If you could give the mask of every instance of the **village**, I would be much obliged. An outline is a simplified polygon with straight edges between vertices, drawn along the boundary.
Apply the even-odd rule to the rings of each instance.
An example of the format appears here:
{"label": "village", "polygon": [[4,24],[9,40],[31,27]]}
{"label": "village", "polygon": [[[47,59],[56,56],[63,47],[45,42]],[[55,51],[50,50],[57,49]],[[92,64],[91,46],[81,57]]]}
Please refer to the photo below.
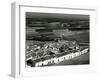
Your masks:
{"label": "village", "polygon": [[77,41],[73,40],[72,41],[57,39],[54,40],[56,41],[50,41],[46,42],[48,41],[42,42],[38,41],[34,41],[34,43],[26,47],[27,48],[26,51],[26,63],[28,66],[29,67],[38,67],[51,65],[56,64],[62,61],[71,59],[72,58],[76,57],[88,52],[89,50],[89,48],[88,47],[84,47],[84,48],[79,46]]}

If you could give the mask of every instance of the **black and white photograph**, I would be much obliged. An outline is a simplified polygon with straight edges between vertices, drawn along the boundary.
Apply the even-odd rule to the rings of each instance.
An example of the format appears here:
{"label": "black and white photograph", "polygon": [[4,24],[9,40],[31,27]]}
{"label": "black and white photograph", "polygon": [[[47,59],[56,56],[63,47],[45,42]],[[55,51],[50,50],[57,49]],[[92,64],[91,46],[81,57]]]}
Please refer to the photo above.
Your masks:
{"label": "black and white photograph", "polygon": [[[4,54],[1,61],[9,57],[11,57],[10,63],[12,64],[8,67],[4,65],[9,65],[8,61],[6,64],[1,66],[1,72],[6,71],[7,67],[10,71],[11,68],[11,74],[7,75],[9,76],[18,79],[26,79],[31,80],[29,79],[42,80],[40,79],[47,80],[55,80],[53,79],[62,80],[70,79],[74,80],[76,79],[78,80],[83,79],[81,80],[88,79],[98,79],[100,71],[99,68],[99,64],[98,62],[100,58],[99,57],[99,41],[100,43],[99,34],[99,24],[98,26],[99,18],[98,20],[99,16],[98,14],[99,8],[95,7],[90,4],[91,3],[95,4],[95,2],[86,0],[86,2],[85,3],[81,1],[72,1],[70,4],[69,1],[64,1],[60,2],[58,1],[50,0],[51,2],[52,3],[48,2],[40,1],[39,2],[43,2],[44,4],[41,3],[39,4],[37,0],[36,3],[30,1],[26,2],[12,2],[11,5],[11,22],[10,20],[6,21],[10,24],[11,28],[7,26],[7,28],[3,27],[0,27],[5,29],[0,29],[4,32],[1,33],[5,41],[3,42],[1,41],[4,48],[3,53],[5,50],[7,54],[8,54],[8,50],[10,47],[10,44],[7,49],[6,43],[8,40],[7,32],[10,28],[11,34],[11,42],[8,42],[12,44],[11,45],[11,55]],[[2,16],[4,19],[4,23],[6,26],[5,21],[5,17],[7,20],[7,17]],[[6,34],[4,38],[3,34]],[[96,6],[100,6],[98,5],[96,4]],[[5,79],[5,76],[1,76],[4,77]],[[2,37],[1,40],[3,40]],[[9,68],[11,66],[10,70]]]}
{"label": "black and white photograph", "polygon": [[91,55],[89,51],[90,51],[89,45],[90,41],[90,21],[90,16],[85,14],[86,15],[78,14],[69,14],[51,13],[27,12],[25,14],[25,61],[26,67],[42,67],[53,66],[57,66],[80,65],[89,65],[90,63],[90,58],[89,56]]}

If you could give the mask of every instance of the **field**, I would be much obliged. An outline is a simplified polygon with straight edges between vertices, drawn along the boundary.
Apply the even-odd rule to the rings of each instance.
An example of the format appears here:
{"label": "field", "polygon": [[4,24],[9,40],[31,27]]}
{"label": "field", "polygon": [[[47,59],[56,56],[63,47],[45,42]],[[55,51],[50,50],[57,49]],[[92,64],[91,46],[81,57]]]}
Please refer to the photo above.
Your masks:
{"label": "field", "polygon": [[67,33],[65,36],[66,38],[70,40],[70,39],[74,39],[78,41],[80,43],[89,43],[89,37],[90,39],[89,34],[89,32],[87,31],[85,31],[81,33],[75,32],[74,31],[75,34],[68,36],[67,37]]}

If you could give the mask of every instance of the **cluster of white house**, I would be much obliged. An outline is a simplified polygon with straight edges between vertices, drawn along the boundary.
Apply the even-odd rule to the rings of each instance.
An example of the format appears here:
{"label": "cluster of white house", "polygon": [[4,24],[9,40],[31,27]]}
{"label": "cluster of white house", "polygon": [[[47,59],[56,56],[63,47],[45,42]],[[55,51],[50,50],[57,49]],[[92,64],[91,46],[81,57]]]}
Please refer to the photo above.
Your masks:
{"label": "cluster of white house", "polygon": [[89,50],[89,48],[85,48],[87,49],[82,49],[84,50],[80,51],[73,53],[67,54],[60,57],[56,57],[46,60],[38,62],[35,64],[35,67],[46,66],[44,65],[52,64],[56,63],[56,64],[65,60],[68,60],[81,55],[87,53]]}

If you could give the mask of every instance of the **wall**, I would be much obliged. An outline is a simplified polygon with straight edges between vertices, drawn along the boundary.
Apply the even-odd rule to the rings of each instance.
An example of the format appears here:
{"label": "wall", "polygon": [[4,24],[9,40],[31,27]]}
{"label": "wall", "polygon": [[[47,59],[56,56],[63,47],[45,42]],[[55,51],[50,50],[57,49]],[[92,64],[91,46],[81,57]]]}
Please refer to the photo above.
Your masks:
{"label": "wall", "polygon": [[1,0],[0,3],[0,26],[1,24],[0,29],[0,37],[1,35],[0,42],[0,55],[1,53],[0,58],[0,80],[14,80],[14,78],[10,77],[10,72],[11,68],[10,70],[11,65],[10,67],[11,61],[10,63],[11,57],[11,2],[16,1],[32,2],[34,5],[38,5],[43,6],[41,5],[54,6],[65,7],[69,5],[84,6],[90,7],[91,6],[96,7],[97,11],[96,16],[97,16],[95,30],[93,30],[97,33],[91,35],[95,36],[95,42],[94,46],[96,47],[95,50],[96,55],[97,55],[95,61],[96,59],[98,63],[97,66],[97,70],[96,68],[97,72],[96,73],[94,72],[83,74],[85,73],[77,73],[61,75],[59,76],[60,75],[52,76],[54,75],[50,76],[52,75],[44,76],[36,76],[29,78],[25,78],[21,80],[56,80],[54,79],[59,80],[85,80],[83,79],[88,80],[99,80],[100,78],[99,76],[100,72],[100,57],[99,59],[100,55],[99,52],[100,36],[99,38],[100,30],[99,32],[100,28],[100,22],[99,24],[100,18],[100,0]]}

